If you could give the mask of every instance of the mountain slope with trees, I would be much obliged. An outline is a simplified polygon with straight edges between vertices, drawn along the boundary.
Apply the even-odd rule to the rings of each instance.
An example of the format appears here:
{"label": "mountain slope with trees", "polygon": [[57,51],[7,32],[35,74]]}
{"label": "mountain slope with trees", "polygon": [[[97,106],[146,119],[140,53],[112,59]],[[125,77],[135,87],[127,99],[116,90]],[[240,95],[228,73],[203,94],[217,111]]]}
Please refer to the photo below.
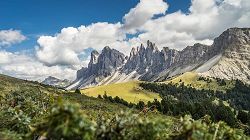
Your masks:
{"label": "mountain slope with trees", "polygon": [[[228,125],[221,121],[217,122],[213,122],[213,118],[205,115],[198,120],[194,120],[189,116],[184,115],[183,117],[180,116],[166,115],[158,106],[154,109],[140,106],[144,103],[140,101],[137,105],[133,104],[128,107],[119,99],[106,100],[93,98],[77,93],[71,93],[52,87],[33,82],[21,80],[6,76],[0,75],[1,80],[0,85],[1,88],[0,93],[0,139],[16,140],[39,139],[45,138],[54,139],[74,139],[78,140],[87,139],[91,140],[106,139],[114,140],[119,139],[127,140],[134,139],[143,139],[147,140],[158,139],[192,139],[196,140],[203,139],[249,139],[248,133],[242,128],[237,128],[230,124]],[[240,117],[245,118],[244,112]],[[150,106],[155,106],[153,101]],[[18,87],[17,85],[23,85]]]}
{"label": "mountain slope with trees", "polygon": [[244,127],[245,132],[249,134],[250,122],[250,101],[249,103],[250,97],[250,86],[236,79],[234,87],[225,91],[226,92],[212,90],[198,89],[191,87],[185,86],[184,83],[178,84],[168,83],[170,84],[148,83],[141,83],[140,86],[147,90],[154,92],[159,93],[162,99],[161,101],[155,100],[153,103],[149,101],[148,105],[155,105],[158,110],[165,114],[177,116],[182,116],[187,114],[191,115],[195,119],[200,119],[205,115],[209,115],[213,121],[219,121],[223,120],[231,126],[240,128]]}

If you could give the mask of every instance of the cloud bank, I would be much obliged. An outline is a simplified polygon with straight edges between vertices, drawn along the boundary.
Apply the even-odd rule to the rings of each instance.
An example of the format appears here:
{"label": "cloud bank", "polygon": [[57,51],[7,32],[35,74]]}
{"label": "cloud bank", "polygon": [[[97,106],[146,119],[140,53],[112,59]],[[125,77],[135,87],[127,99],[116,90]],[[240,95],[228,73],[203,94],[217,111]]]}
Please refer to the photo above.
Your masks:
{"label": "cloud bank", "polygon": [[75,77],[76,70],[75,70],[71,68],[56,66],[48,67],[46,66],[42,63],[34,59],[33,57],[26,54],[18,53],[12,53],[4,51],[0,51],[0,73],[1,73],[14,76],[19,78],[31,80],[36,80],[40,81],[47,77],[52,75],[58,77],[73,80]]}
{"label": "cloud bank", "polygon": [[[142,42],[146,42],[148,40],[155,42],[160,48],[166,46],[177,49],[182,49],[189,45],[193,45],[195,43],[212,44],[214,38],[228,28],[233,27],[249,27],[250,23],[250,5],[248,0],[192,0],[192,2],[188,13],[183,13],[179,11],[172,13],[167,13],[168,6],[167,2],[160,0],[141,0],[140,2],[125,15],[124,15],[122,24],[119,22],[114,24],[103,22],[105,23],[95,23],[88,26],[81,26],[77,28],[71,27],[65,28],[59,33],[54,36],[41,36],[38,40],[39,47],[37,49],[37,56],[39,60],[47,65],[75,65],[80,64],[79,54],[89,47],[100,51],[104,46],[109,46],[127,54],[132,46],[135,46]],[[132,34],[133,38],[126,38],[127,34]]]}
{"label": "cloud bank", "polygon": [[164,15],[168,7],[168,4],[162,0],[141,0],[136,6],[136,7],[131,9],[123,18],[124,23],[123,27],[126,32],[132,33],[136,33],[136,29],[139,28],[156,15],[162,14]]}
{"label": "cloud bank", "polygon": [[103,23],[97,23],[87,26],[81,26],[77,28],[71,27],[63,28],[60,33],[59,33],[54,36],[41,36],[38,40],[39,47],[37,49],[36,55],[39,60],[49,66],[54,65],[78,65],[82,63],[79,59],[79,56],[85,49],[92,48],[99,50],[101,50],[105,45],[109,45],[113,47],[122,48],[122,44],[124,39],[125,39],[125,35],[120,33],[118,28],[122,27],[120,23],[114,24],[110,24],[105,22]]}

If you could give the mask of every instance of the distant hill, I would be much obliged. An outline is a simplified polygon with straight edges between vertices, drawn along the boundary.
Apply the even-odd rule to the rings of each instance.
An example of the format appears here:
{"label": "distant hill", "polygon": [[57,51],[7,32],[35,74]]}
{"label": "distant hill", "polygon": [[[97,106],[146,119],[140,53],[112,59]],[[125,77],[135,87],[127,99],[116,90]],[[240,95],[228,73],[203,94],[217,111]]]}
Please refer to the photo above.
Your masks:
{"label": "distant hill", "polygon": [[71,82],[70,81],[66,79],[62,80],[61,79],[50,76],[48,77],[43,81],[42,82],[43,84],[48,85],[49,85],[62,88],[67,87],[69,85],[70,85]]}

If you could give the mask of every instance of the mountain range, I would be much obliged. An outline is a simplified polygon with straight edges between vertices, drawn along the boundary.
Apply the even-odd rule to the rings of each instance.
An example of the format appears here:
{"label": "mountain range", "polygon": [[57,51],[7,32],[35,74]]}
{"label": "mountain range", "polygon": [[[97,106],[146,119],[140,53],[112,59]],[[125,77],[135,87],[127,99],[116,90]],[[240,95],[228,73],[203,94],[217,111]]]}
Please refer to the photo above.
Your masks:
{"label": "mountain range", "polygon": [[62,80],[58,78],[51,76],[47,77],[44,81],[41,82],[42,84],[54,86],[60,88],[64,88],[70,85],[71,81],[70,81],[66,79]]}
{"label": "mountain range", "polygon": [[197,43],[192,46],[188,46],[182,50],[178,50],[165,47],[160,51],[154,43],[147,41],[146,46],[142,44],[136,48],[132,48],[129,57],[120,52],[107,46],[99,53],[99,52],[95,50],[91,52],[91,58],[88,67],[84,67],[77,71],[76,79],[67,89],[85,88],[87,87],[99,85],[104,85],[112,83],[117,83],[135,80],[150,81],[164,81],[174,76],[191,71],[195,72],[202,76],[209,77],[215,77],[223,79],[238,79],[248,83],[250,83],[250,28],[230,28],[225,31],[218,37],[214,39],[214,43],[211,45],[205,45]]}

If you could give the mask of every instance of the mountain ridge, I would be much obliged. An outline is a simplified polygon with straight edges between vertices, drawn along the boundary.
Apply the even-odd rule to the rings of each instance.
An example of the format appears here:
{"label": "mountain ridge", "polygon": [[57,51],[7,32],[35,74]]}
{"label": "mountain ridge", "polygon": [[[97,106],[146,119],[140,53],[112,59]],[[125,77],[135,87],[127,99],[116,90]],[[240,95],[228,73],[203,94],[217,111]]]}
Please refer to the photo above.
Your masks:
{"label": "mountain ridge", "polygon": [[69,86],[71,82],[70,81],[66,79],[62,80],[58,78],[51,76],[50,76],[46,78],[40,83],[47,85],[56,86],[54,87],[64,88],[68,86],[68,84]]}
{"label": "mountain ridge", "polygon": [[106,46],[100,54],[96,51],[92,51],[88,68],[83,68],[77,72],[77,79],[67,89],[83,88],[98,85],[103,85],[111,83],[116,83],[125,82],[133,80],[152,81],[163,81],[173,76],[181,74],[190,71],[194,71],[203,76],[216,77],[226,79],[239,79],[249,83],[250,79],[250,28],[230,28],[225,31],[218,37],[214,39],[214,43],[211,45],[205,45],[197,43],[192,46],[188,46],[182,50],[171,49],[167,47],[165,47],[161,50],[153,43],[148,40],[145,46],[142,44],[136,48],[132,48],[129,57],[114,49],[112,49]]}

